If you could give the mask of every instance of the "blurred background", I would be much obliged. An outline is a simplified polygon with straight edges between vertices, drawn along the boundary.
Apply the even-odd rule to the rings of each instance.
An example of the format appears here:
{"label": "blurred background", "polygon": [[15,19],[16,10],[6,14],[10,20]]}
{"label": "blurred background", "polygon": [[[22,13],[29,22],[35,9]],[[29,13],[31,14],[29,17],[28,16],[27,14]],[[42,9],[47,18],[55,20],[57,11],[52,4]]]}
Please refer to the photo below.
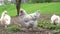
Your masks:
{"label": "blurred background", "polygon": [[[40,3],[51,2],[60,2],[60,0],[21,0],[21,3],[25,3],[23,4],[28,3]],[[0,0],[0,5],[11,4],[16,4],[16,0]]]}

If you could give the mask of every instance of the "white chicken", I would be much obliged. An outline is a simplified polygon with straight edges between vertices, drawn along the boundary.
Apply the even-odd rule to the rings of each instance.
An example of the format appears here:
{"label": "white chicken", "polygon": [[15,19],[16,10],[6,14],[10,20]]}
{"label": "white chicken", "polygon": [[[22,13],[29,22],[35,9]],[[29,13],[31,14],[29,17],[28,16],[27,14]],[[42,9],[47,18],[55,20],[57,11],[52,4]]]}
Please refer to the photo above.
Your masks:
{"label": "white chicken", "polygon": [[7,11],[4,11],[2,14],[1,18],[0,21],[1,19],[1,24],[4,24],[6,28],[7,26],[8,25],[9,25],[11,21],[11,18],[8,14],[7,16]]}
{"label": "white chicken", "polygon": [[25,10],[24,9],[20,9],[19,18],[21,26],[22,26],[28,29],[31,28],[35,28],[37,25],[37,20],[40,15],[40,13],[38,11],[32,14],[27,14]]}
{"label": "white chicken", "polygon": [[60,17],[56,15],[53,15],[51,18],[51,23],[56,24],[60,23]]}

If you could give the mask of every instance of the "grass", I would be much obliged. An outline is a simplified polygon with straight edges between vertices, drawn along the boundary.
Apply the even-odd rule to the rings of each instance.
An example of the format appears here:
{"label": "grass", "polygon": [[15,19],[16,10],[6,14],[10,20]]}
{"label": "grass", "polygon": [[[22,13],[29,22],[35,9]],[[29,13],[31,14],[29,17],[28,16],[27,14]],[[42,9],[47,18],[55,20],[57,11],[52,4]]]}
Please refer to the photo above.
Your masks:
{"label": "grass", "polygon": [[17,26],[10,26],[6,28],[8,31],[20,31],[21,29],[21,27]]}
{"label": "grass", "polygon": [[48,19],[46,20],[41,20],[39,21],[37,26],[39,30],[40,29],[42,28],[43,29],[51,30],[53,33],[60,34],[60,24],[56,24],[56,25],[49,23],[52,22]]}
{"label": "grass", "polygon": [[[38,10],[40,10],[40,13],[43,14],[58,14],[59,16],[60,12],[60,8],[59,5],[60,7],[60,2],[55,2],[57,3],[54,2],[50,2],[52,3],[42,3],[30,4],[21,4],[21,8],[25,9],[28,14],[29,12],[29,14],[34,12]],[[11,5],[0,6],[0,15],[1,17],[1,13],[5,10],[7,10],[9,15],[14,16],[17,14],[16,10],[17,12],[16,7],[16,5],[13,4]]]}
{"label": "grass", "polygon": [[13,5],[8,5],[0,6],[0,17],[2,13],[4,10],[7,10],[9,15],[11,16],[15,16],[17,14],[15,5],[11,4]]}
{"label": "grass", "polygon": [[37,4],[23,4],[22,7],[23,8],[29,13],[31,13],[37,10],[40,10],[41,14],[51,14],[56,13],[54,14],[59,14],[60,10],[59,5],[60,7],[60,3],[37,3],[39,4],[35,3]]}

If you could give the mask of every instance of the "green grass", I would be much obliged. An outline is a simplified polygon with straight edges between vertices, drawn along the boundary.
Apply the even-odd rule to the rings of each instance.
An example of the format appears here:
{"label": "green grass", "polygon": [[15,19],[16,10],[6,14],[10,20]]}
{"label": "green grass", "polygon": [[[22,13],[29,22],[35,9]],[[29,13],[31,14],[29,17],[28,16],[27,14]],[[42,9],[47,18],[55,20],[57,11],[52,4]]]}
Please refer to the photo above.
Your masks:
{"label": "green grass", "polygon": [[54,14],[59,14],[60,10],[60,6],[59,8],[60,4],[60,3],[37,3],[39,4],[35,3],[37,4],[23,4],[22,7],[23,8],[29,13],[31,13],[37,10],[40,10],[41,14],[49,14],[52,13],[50,14],[56,13]]}
{"label": "green grass", "polygon": [[[30,13],[28,14],[35,12],[36,10],[40,10],[40,13],[43,14],[60,14],[60,2],[55,2],[57,3],[53,2],[50,2],[52,3],[42,3],[30,4],[21,4],[21,8],[25,9],[27,13]],[[7,10],[9,15],[14,16],[17,14],[16,11],[16,6],[14,5],[8,5],[4,6],[0,6],[0,16],[1,14],[4,10]]]}
{"label": "green grass", "polygon": [[8,31],[20,31],[21,29],[21,27],[19,26],[10,26],[6,28]]}
{"label": "green grass", "polygon": [[15,5],[3,5],[5,6],[0,6],[0,17],[2,13],[4,10],[7,10],[9,15],[14,16],[17,14]]}
{"label": "green grass", "polygon": [[42,29],[40,28],[50,30],[54,33],[58,33],[57,34],[59,33],[60,34],[60,24],[56,24],[56,25],[49,23],[52,21],[48,20],[40,20],[38,23],[37,27],[39,28],[37,29]]}

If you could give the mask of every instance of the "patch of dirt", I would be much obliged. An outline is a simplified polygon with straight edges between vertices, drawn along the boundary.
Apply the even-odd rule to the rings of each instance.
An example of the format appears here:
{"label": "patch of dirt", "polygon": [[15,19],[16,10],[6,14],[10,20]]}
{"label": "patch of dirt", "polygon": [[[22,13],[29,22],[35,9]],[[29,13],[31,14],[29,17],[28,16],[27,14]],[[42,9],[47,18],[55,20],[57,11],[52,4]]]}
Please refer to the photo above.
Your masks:
{"label": "patch of dirt", "polygon": [[51,17],[51,15],[47,14],[43,14],[45,15],[40,15],[40,19],[45,19],[43,20],[47,19],[50,19]]}

